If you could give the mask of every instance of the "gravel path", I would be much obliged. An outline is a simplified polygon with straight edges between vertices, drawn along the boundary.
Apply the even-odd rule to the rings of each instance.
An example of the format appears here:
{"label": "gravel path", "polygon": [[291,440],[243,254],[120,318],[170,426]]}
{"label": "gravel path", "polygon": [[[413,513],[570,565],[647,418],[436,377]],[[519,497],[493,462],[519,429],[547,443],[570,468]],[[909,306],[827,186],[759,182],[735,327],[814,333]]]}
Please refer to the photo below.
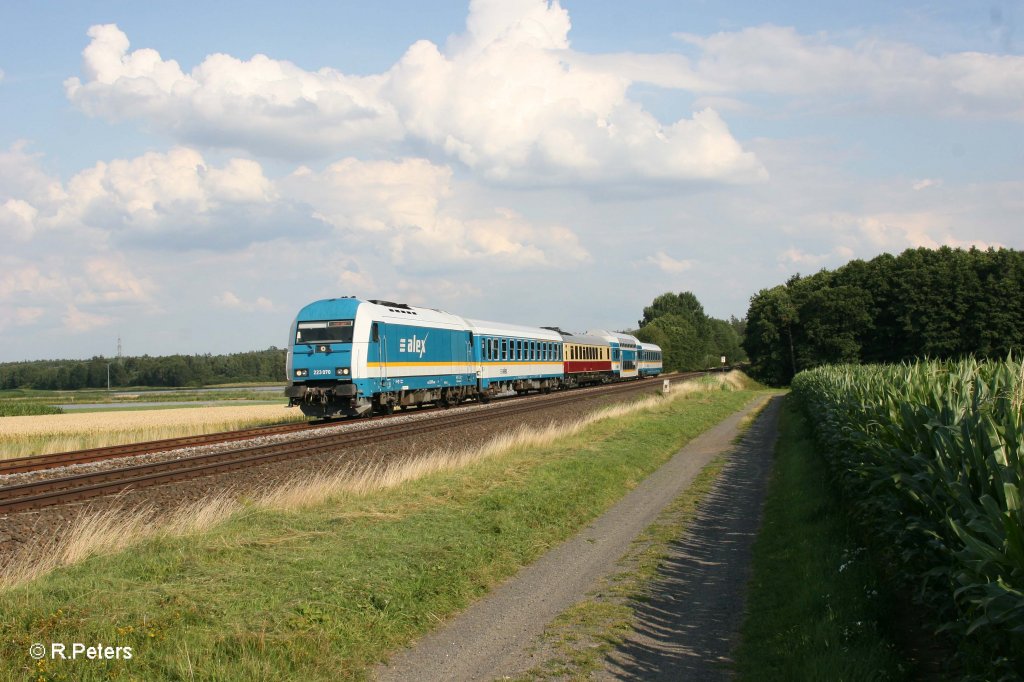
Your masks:
{"label": "gravel path", "polygon": [[608,658],[605,670],[589,679],[601,680],[724,680],[732,678],[730,652],[737,643],[745,608],[746,586],[749,579],[752,546],[760,526],[764,496],[772,464],[781,398],[775,398],[734,450],[713,491],[702,502],[697,516],[684,536],[673,543],[650,590],[648,600],[634,604],[635,631]]}
{"label": "gravel path", "polygon": [[[583,598],[598,579],[613,572],[635,537],[656,519],[662,510],[688,487],[700,470],[717,455],[730,449],[741,419],[763,403],[757,400],[684,446],[673,458],[629,493],[614,507],[573,538],[560,545],[440,629],[428,635],[411,648],[396,654],[388,665],[375,669],[378,680],[487,680],[519,674],[540,663],[527,652],[530,644],[553,618]],[[614,677],[645,677],[662,663],[644,658],[643,671],[633,665],[633,649],[625,648],[620,662],[607,673]],[[761,425],[756,430],[758,446],[750,449],[766,452],[770,463],[772,439],[768,440]],[[774,408],[757,423],[774,422],[776,412]],[[721,588],[726,591],[739,589],[733,582],[721,581]],[[690,606],[681,600],[671,610],[686,610]],[[655,645],[644,642],[640,646],[656,649]],[[714,624],[697,623],[700,629]],[[711,640],[724,636],[710,633]],[[729,510],[730,517],[741,513]]]}

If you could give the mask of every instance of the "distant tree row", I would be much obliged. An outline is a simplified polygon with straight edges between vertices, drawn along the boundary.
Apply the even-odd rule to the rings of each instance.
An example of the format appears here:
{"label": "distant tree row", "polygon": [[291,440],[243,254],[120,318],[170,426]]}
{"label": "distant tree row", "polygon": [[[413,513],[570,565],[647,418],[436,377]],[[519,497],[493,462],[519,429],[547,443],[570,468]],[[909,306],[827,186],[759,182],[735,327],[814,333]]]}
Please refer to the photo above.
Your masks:
{"label": "distant tree row", "polygon": [[665,371],[693,370],[719,366],[721,356],[725,355],[729,364],[747,359],[741,344],[744,331],[744,322],[733,317],[728,321],[709,317],[694,294],[690,292],[666,293],[658,296],[650,306],[644,308],[643,319],[638,321],[639,329],[633,332],[641,341],[656,344],[662,348]]}
{"label": "distant tree row", "polygon": [[50,360],[23,362],[0,363],[0,389],[24,388],[58,390],[107,387],[108,373],[111,387],[140,386],[173,387],[245,382],[279,382],[284,380],[285,350],[272,347],[266,350],[224,355],[177,355],[158,357],[149,356],[117,358],[95,357],[89,360]]}
{"label": "distant tree row", "polygon": [[869,261],[855,260],[833,271],[824,270],[808,277],[795,276],[783,285],[759,291],[751,300],[743,344],[751,360],[751,372],[757,379],[778,385],[788,384],[797,371],[828,363],[891,363],[921,358],[955,358],[971,355],[982,358],[1004,358],[1012,349],[1024,349],[1024,253],[1010,249],[966,250],[943,247],[936,250],[921,248],[908,250],[897,256],[883,254]]}

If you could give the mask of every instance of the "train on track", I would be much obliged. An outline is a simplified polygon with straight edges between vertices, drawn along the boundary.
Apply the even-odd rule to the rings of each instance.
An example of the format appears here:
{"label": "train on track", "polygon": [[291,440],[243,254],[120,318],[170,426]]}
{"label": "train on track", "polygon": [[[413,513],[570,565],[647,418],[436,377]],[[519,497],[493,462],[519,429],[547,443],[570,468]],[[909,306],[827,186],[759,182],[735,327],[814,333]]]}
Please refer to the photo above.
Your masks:
{"label": "train on track", "polygon": [[582,335],[569,334],[556,328],[532,327],[463,318],[443,311],[384,301],[343,297],[316,301],[302,308],[291,325],[286,368],[288,406],[299,406],[305,415],[320,418],[392,413],[394,409],[427,404],[449,406],[472,398],[485,403],[498,394],[514,391],[521,394],[657,376],[662,371],[661,348],[641,342],[634,335],[596,330]]}

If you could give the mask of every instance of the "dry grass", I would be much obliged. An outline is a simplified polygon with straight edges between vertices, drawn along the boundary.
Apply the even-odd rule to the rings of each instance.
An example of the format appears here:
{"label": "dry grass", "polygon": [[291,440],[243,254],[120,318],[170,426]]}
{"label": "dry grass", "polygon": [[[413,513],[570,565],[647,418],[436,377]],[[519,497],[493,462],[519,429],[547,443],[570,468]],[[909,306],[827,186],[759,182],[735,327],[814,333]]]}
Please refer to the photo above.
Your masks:
{"label": "dry grass", "polygon": [[195,407],[173,409],[7,417],[0,419],[0,459],[115,445],[201,434],[304,419],[303,415],[296,410],[289,410],[281,405],[253,405],[249,406],[229,406]]}
{"label": "dry grass", "polygon": [[152,505],[124,506],[113,505],[109,508],[78,516],[60,531],[49,535],[39,535],[35,542],[26,544],[0,562],[0,589],[7,589],[36,579],[62,566],[78,563],[93,555],[118,552],[131,546],[146,538],[158,535],[179,536],[205,531],[222,522],[240,510],[241,506],[230,492],[179,508],[169,516],[159,514]]}
{"label": "dry grass", "polygon": [[485,459],[521,449],[544,446],[577,433],[595,422],[656,409],[678,399],[697,393],[731,388],[734,381],[728,374],[712,380],[704,379],[673,383],[669,395],[656,395],[602,409],[569,424],[552,424],[544,428],[523,427],[497,436],[480,446],[459,450],[438,450],[415,459],[366,466],[351,465],[339,471],[326,471],[309,475],[264,491],[252,497],[248,506],[238,501],[233,491],[228,491],[161,516],[151,506],[117,507],[77,518],[63,531],[25,547],[0,565],[0,589],[8,589],[46,574],[61,566],[76,563],[94,554],[117,552],[150,537],[187,535],[208,530],[248,508],[288,511],[314,506],[344,495],[359,496],[391,488],[435,473],[455,470]]}

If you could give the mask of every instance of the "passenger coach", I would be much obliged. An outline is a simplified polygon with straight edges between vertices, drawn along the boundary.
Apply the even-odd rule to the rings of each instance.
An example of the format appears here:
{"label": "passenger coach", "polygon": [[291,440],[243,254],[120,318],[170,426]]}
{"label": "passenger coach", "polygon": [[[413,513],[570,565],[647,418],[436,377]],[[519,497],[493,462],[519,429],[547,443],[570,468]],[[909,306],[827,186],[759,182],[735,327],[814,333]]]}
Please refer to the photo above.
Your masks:
{"label": "passenger coach", "polygon": [[638,353],[638,372],[641,377],[655,377],[662,373],[663,368],[662,363],[662,352],[660,347],[654,344],[645,343],[641,342]]}
{"label": "passenger coach", "polygon": [[562,335],[548,329],[477,320],[466,320],[474,336],[474,360],[478,366],[479,390],[481,402],[486,402],[492,397],[505,391],[515,391],[521,394],[533,390],[547,392],[559,386],[563,377],[562,358]]}

